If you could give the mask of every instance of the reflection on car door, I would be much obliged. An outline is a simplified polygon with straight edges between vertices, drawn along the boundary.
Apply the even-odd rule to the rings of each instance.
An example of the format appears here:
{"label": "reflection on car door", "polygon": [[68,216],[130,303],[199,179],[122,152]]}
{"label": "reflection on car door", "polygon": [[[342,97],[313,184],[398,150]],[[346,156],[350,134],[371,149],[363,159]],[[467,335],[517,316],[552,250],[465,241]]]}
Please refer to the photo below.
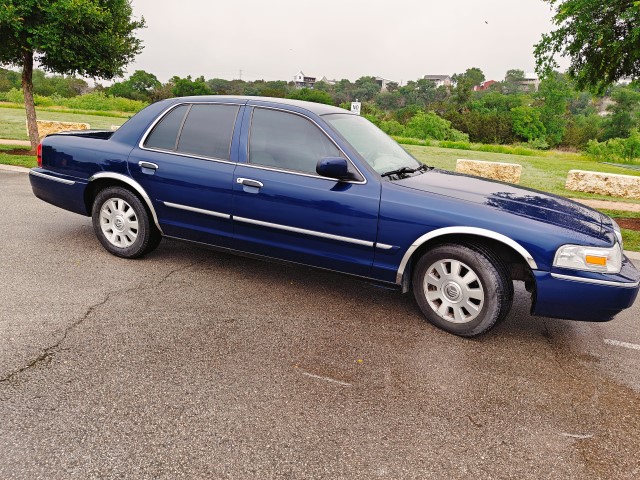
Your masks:
{"label": "reflection on car door", "polygon": [[233,210],[236,248],[259,254],[360,275],[368,275],[374,256],[379,204],[380,184],[365,181],[343,182],[318,176],[314,171],[317,161],[325,157],[344,155],[325,133],[313,122],[299,114],[258,107],[246,111],[243,126],[243,138],[248,130],[247,149],[240,148],[238,165],[234,177],[234,206]]}

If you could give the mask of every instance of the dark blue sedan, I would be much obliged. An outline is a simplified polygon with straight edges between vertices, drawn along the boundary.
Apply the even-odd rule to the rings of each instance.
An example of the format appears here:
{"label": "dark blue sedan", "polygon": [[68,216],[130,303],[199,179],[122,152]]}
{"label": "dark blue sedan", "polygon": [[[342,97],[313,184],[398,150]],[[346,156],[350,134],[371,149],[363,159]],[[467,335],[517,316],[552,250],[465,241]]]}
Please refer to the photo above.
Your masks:
{"label": "dark blue sedan", "polygon": [[513,281],[523,281],[532,298],[531,313],[537,315],[587,321],[606,321],[635,302],[640,283],[638,272],[624,255],[619,227],[609,217],[567,199],[507,184],[442,171],[423,165],[367,120],[342,109],[319,104],[268,98],[211,96],[170,99],[150,105],[114,132],[91,131],[57,134],[46,137],[39,148],[39,167],[31,170],[30,180],[36,197],[60,207],[92,218],[98,240],[111,254],[128,258],[140,257],[156,247],[163,236],[206,244],[231,252],[278,259],[346,273],[398,286],[404,292],[411,290],[427,320],[457,335],[474,336],[485,332],[508,314],[513,300]]}

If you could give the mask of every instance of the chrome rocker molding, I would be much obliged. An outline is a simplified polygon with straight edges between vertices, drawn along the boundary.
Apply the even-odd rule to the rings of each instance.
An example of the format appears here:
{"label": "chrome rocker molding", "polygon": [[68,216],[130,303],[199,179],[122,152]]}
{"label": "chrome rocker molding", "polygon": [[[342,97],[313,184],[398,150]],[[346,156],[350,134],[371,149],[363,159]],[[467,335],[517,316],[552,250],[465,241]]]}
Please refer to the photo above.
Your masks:
{"label": "chrome rocker molding", "polygon": [[198,208],[169,202],[163,202],[165,206],[178,209],[194,212],[219,218],[227,219],[231,219],[231,215],[213,211]]}
{"label": "chrome rocker molding", "polygon": [[143,198],[151,213],[155,224],[161,234],[163,233],[157,218],[156,212],[148,195],[141,185],[134,180],[122,174],[110,172],[99,172],[89,178],[89,182],[100,179],[112,179],[121,181],[132,187]]}
{"label": "chrome rocker molding", "polygon": [[640,281],[632,283],[622,282],[609,281],[577,277],[555,273],[551,273],[551,276],[556,279],[583,283],[592,284],[615,287],[622,288],[635,288],[640,285]]}
{"label": "chrome rocker molding", "polygon": [[441,236],[455,234],[465,234],[488,238],[499,241],[512,248],[520,254],[532,269],[537,270],[538,268],[536,262],[526,249],[512,239],[494,231],[473,227],[456,226],[443,228],[432,231],[418,238],[409,248],[403,257],[397,272],[396,280],[396,284],[401,284],[404,272],[409,261],[414,252],[422,245],[430,240]]}
{"label": "chrome rocker molding", "polygon": [[32,175],[50,180],[64,184],[69,185],[73,185],[77,182],[74,181],[63,179],[42,173],[31,170],[30,170],[29,174]]}
{"label": "chrome rocker molding", "polygon": [[319,232],[315,231],[266,222],[242,217],[233,216],[233,220],[240,222],[277,229],[313,236],[335,240],[370,247],[374,247],[376,243],[367,241],[336,235]]}

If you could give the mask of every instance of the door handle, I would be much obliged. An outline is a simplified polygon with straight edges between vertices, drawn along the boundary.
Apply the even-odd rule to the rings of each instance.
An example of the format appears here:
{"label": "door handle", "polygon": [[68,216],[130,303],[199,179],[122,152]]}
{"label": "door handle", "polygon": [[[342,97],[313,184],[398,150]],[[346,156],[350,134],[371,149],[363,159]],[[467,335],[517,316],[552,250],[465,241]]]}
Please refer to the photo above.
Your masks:
{"label": "door handle", "polygon": [[147,170],[151,170],[155,171],[159,168],[157,164],[151,162],[143,161],[139,161],[138,165],[140,166],[144,173],[145,168]]}
{"label": "door handle", "polygon": [[236,181],[237,181],[238,184],[243,184],[241,185],[257,188],[261,188],[264,186],[262,182],[255,180],[244,178],[238,177]]}

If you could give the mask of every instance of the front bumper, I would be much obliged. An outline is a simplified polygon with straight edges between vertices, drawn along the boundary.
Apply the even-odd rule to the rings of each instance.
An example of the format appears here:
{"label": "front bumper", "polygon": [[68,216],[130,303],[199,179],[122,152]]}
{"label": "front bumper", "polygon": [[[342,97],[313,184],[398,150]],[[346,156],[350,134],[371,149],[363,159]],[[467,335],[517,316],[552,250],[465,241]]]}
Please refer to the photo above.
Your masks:
{"label": "front bumper", "polygon": [[536,284],[535,296],[531,311],[533,315],[564,319],[599,322],[610,320],[621,311],[632,306],[638,294],[640,287],[640,274],[633,264],[625,257],[623,261],[621,272],[615,275],[594,274],[585,272],[577,272],[566,270],[559,270],[550,272],[538,271],[533,272]]}

